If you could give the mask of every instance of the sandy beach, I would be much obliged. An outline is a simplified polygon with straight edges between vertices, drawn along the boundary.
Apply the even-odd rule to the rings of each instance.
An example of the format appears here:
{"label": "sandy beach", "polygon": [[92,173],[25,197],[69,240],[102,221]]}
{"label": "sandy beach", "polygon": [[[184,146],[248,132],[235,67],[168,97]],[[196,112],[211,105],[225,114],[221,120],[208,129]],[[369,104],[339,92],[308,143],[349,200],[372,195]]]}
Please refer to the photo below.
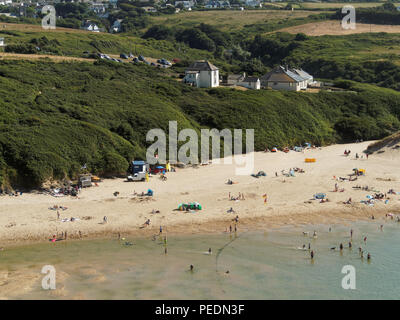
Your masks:
{"label": "sandy beach", "polygon": [[[29,241],[47,241],[54,234],[68,233],[68,239],[79,238],[79,230],[83,238],[108,237],[117,237],[118,231],[123,235],[152,235],[157,233],[161,224],[168,233],[180,234],[225,232],[232,224],[232,219],[239,215],[239,229],[271,228],[277,226],[302,224],[342,222],[359,219],[369,219],[372,215],[379,217],[388,213],[400,213],[400,195],[387,194],[388,202],[378,200],[371,206],[360,203],[375,192],[353,189],[354,186],[367,186],[383,193],[391,189],[400,192],[399,150],[387,150],[383,153],[374,153],[367,160],[363,152],[371,142],[336,145],[299,152],[255,153],[255,173],[261,170],[266,173],[267,177],[235,176],[235,164],[211,164],[195,168],[191,167],[167,173],[168,181],[163,181],[157,176],[152,176],[149,182],[126,182],[122,179],[107,179],[95,186],[83,189],[78,198],[68,197],[54,197],[35,192],[27,193],[17,197],[0,196],[0,246],[18,244]],[[191,212],[177,211],[178,203],[198,201],[203,207],[202,211]],[[340,181],[339,177],[349,178],[353,168],[366,169],[366,175],[358,177],[357,181]],[[305,173],[296,173],[294,177],[284,177],[280,171],[297,167],[304,169]],[[312,200],[314,193],[326,193],[329,202],[322,203],[318,200]],[[134,193],[146,192],[150,187],[154,192],[154,197],[136,197]],[[61,220],[57,220],[57,211],[48,209],[55,205],[66,207],[66,210],[59,210]],[[237,197],[240,191],[246,200],[230,200],[229,195]],[[140,228],[147,219],[151,220],[150,227]],[[305,163],[305,158],[316,158],[316,163]],[[80,219],[75,221],[62,222],[63,219],[72,217]],[[351,156],[344,156],[344,149],[351,150]],[[334,192],[336,182],[343,192]],[[231,185],[226,184],[229,178],[236,183]],[[344,204],[350,197],[353,204]],[[267,194],[267,203],[264,202],[263,194]],[[103,223],[103,216],[107,216],[107,223]],[[363,157],[356,160],[356,153]],[[234,213],[226,212],[233,207]],[[119,192],[118,196],[114,196],[115,191]],[[160,213],[151,213],[156,209]]]}

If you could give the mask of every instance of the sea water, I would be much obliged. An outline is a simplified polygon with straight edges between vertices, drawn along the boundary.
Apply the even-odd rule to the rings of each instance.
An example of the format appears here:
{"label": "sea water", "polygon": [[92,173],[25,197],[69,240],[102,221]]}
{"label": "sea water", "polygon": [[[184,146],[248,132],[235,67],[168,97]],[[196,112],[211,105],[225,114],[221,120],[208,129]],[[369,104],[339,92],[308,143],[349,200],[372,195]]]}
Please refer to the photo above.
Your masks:
{"label": "sea water", "polygon": [[[344,225],[307,225],[299,227],[288,227],[262,232],[253,232],[239,229],[236,234],[169,236],[167,240],[167,254],[165,254],[165,245],[162,237],[119,240],[113,239],[97,240],[65,241],[12,248],[0,252],[0,271],[9,270],[9,281],[22,281],[12,275],[19,270],[40,276],[28,290],[16,295],[10,294],[8,298],[27,299],[235,299],[400,299],[400,224],[392,220],[376,220],[369,222],[361,222]],[[53,265],[56,271],[56,290],[43,290],[41,280],[45,275],[40,274],[43,265]],[[342,279],[347,275],[341,272],[345,265],[354,266],[356,273],[356,289],[342,289]],[[315,251],[315,257],[311,261],[309,250],[302,250],[303,244]],[[349,250],[350,229],[354,229],[352,242],[353,247]],[[358,247],[364,249],[364,259],[360,258]],[[371,261],[366,260],[367,253],[371,253]],[[338,250],[340,242],[344,247],[343,251]],[[312,237],[315,229],[318,238]],[[195,268],[190,271],[190,264]],[[208,254],[209,247],[213,253]]]}

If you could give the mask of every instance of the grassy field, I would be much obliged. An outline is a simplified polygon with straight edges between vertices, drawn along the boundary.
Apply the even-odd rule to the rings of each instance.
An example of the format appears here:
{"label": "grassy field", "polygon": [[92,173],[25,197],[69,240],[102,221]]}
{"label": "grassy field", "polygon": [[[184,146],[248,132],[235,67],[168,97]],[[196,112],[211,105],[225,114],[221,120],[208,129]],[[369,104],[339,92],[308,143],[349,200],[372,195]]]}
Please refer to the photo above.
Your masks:
{"label": "grassy field", "polygon": [[335,20],[325,21],[312,23],[308,23],[301,25],[285,28],[278,30],[280,32],[286,32],[294,34],[300,33],[304,33],[310,36],[333,35],[346,35],[360,33],[378,33],[382,32],[391,33],[400,33],[400,25],[384,25],[356,23],[356,29],[343,29],[341,25],[341,21]]}
{"label": "grassy field", "polygon": [[24,43],[28,43],[33,40],[45,37],[50,41],[56,41],[59,43],[55,47],[58,55],[82,57],[83,52],[101,52],[119,55],[121,52],[132,53],[136,55],[142,55],[157,58],[163,58],[171,59],[175,58],[188,59],[204,59],[213,57],[211,53],[191,48],[183,44],[178,45],[174,43],[166,41],[158,41],[151,39],[144,39],[124,34],[115,35],[107,33],[96,33],[80,30],[61,28],[54,30],[43,30],[40,26],[19,24],[10,24],[4,29],[0,28],[0,37],[4,37],[6,45],[11,45]]}
{"label": "grassy field", "polygon": [[[337,9],[341,8],[346,5],[350,5],[356,8],[366,8],[379,6],[383,4],[385,2],[381,1],[383,2],[354,2],[348,3],[350,2],[329,2],[317,3],[303,2],[294,6],[296,9],[296,7],[304,9]],[[283,7],[284,6],[288,3],[282,3]]]}
{"label": "grassy field", "polygon": [[276,23],[288,20],[307,17],[312,14],[315,14],[313,12],[297,10],[296,11],[276,10],[247,10],[243,11],[235,10],[211,10],[209,11],[199,11],[185,12],[174,15],[166,15],[152,18],[152,22],[155,24],[162,24],[168,26],[193,26],[202,23],[213,25],[224,31],[236,31],[240,30],[245,26],[250,24],[269,23]]}

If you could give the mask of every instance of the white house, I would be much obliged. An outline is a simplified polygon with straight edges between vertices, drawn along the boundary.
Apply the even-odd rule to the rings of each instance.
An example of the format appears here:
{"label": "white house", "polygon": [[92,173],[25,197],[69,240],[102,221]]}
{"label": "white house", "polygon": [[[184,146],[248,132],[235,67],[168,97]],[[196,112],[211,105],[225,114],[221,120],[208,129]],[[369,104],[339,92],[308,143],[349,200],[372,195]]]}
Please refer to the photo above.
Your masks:
{"label": "white house", "polygon": [[91,2],[90,10],[94,12],[96,14],[103,14],[107,11],[108,5],[109,4],[103,3],[97,3],[93,2],[92,4]]}
{"label": "white house", "polygon": [[195,2],[193,1],[175,1],[175,7],[176,7],[181,4],[182,4],[184,9],[190,9],[195,6]]}
{"label": "white house", "polygon": [[196,61],[189,66],[185,71],[185,76],[183,80],[185,83],[189,83],[197,87],[204,88],[219,87],[219,69],[207,61]]}
{"label": "white house", "polygon": [[248,77],[248,76],[246,77],[238,83],[238,86],[241,86],[250,89],[256,90],[260,90],[261,86],[261,83],[259,78],[257,77]]}
{"label": "white house", "polygon": [[220,1],[210,0],[205,4],[205,8],[209,9],[218,8],[230,8],[230,2],[228,1]]}
{"label": "white house", "polygon": [[246,6],[255,7],[262,7],[262,5],[260,1],[258,0],[245,0],[245,4]]}
{"label": "white house", "polygon": [[0,47],[6,46],[5,45],[3,36],[1,39],[0,37]]}
{"label": "white house", "polygon": [[290,69],[286,67],[280,66],[261,77],[261,86],[278,90],[282,90],[297,91],[306,89],[309,81],[313,82],[313,77],[304,71],[300,69]]}
{"label": "white house", "polygon": [[82,29],[87,31],[96,32],[100,32],[100,30],[98,26],[94,23],[90,21],[88,21],[83,25]]}
{"label": "white house", "polygon": [[117,21],[116,19],[111,27],[110,32],[113,33],[117,33],[122,31],[122,22],[123,20],[121,19],[117,19]]}

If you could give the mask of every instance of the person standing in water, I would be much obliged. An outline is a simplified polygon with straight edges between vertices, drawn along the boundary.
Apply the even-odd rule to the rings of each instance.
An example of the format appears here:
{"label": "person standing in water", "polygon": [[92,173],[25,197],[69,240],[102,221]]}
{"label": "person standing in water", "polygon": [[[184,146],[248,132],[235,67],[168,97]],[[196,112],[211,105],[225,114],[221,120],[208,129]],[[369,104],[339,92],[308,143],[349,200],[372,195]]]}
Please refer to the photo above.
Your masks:
{"label": "person standing in water", "polygon": [[368,253],[367,258],[368,262],[371,258],[371,257],[370,253]]}
{"label": "person standing in water", "polygon": [[350,233],[351,238],[352,238],[353,232],[353,228],[352,230],[351,228]]}
{"label": "person standing in water", "polygon": [[192,265],[190,265],[190,271],[193,272],[194,268],[194,266]]}
{"label": "person standing in water", "polygon": [[210,247],[208,250],[209,255],[210,254],[212,254],[212,249]]}
{"label": "person standing in water", "polygon": [[343,249],[343,245],[344,244],[340,243],[340,251],[344,250]]}
{"label": "person standing in water", "polygon": [[352,244],[350,240],[349,245],[350,250],[352,248]]}
{"label": "person standing in water", "polygon": [[310,254],[311,258],[312,261],[314,257],[314,251],[312,250]]}

